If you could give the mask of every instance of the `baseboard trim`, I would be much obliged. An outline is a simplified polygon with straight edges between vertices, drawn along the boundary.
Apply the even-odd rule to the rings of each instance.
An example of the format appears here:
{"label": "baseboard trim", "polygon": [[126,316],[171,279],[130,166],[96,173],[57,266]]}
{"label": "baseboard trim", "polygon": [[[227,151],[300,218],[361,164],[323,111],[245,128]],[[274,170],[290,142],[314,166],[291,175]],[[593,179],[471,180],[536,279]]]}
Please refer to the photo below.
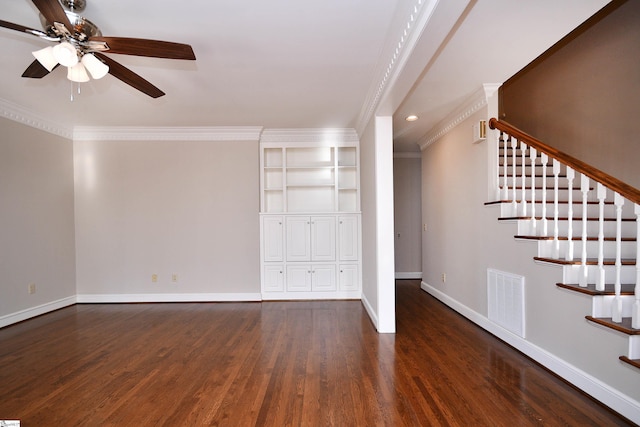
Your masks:
{"label": "baseboard trim", "polygon": [[423,281],[420,285],[422,289],[474,323],[533,359],[578,388],[633,422],[640,424],[640,403],[574,366],[530,342],[493,323],[486,317],[473,310],[428,284]]}
{"label": "baseboard trim", "polygon": [[377,314],[371,305],[367,298],[365,294],[363,292],[361,301],[371,320],[376,329],[377,330],[378,330],[379,322]]}
{"label": "baseboard trim", "polygon": [[144,303],[167,302],[262,302],[261,293],[214,293],[170,294],[166,294],[80,294],[76,297],[78,303]]}
{"label": "baseboard trim", "polygon": [[0,317],[0,328],[4,327],[35,317],[72,305],[76,303],[76,295],[61,299],[23,310]]}
{"label": "baseboard trim", "polygon": [[422,279],[422,272],[396,272],[395,275],[395,279]]}

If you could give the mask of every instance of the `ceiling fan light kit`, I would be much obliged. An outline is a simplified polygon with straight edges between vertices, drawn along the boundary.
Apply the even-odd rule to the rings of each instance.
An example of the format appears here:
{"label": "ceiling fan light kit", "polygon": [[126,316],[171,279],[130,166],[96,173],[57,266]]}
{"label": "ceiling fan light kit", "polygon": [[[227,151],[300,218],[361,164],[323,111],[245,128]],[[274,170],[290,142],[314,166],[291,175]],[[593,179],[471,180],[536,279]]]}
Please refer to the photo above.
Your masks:
{"label": "ceiling fan light kit", "polygon": [[80,61],[73,66],[68,68],[67,77],[70,81],[80,83],[88,82],[90,79],[86,69],[84,65]]}
{"label": "ceiling fan light kit", "polygon": [[95,57],[93,54],[88,53],[83,55],[81,62],[89,73],[93,79],[100,79],[104,77],[109,71],[109,66],[104,63]]}
{"label": "ceiling fan light kit", "polygon": [[37,59],[39,63],[43,66],[50,72],[52,71],[55,66],[59,64],[58,60],[56,58],[53,53],[53,46],[49,46],[42,49],[32,52],[33,56]]}
{"label": "ceiling fan light kit", "polygon": [[104,54],[109,53],[173,59],[196,60],[195,55],[191,46],[186,44],[146,39],[118,37],[103,37],[98,27],[90,21],[76,13],[85,9],[86,0],[31,0],[40,12],[44,31],[33,29],[9,22],[0,20],[0,27],[26,33],[57,44],[32,52],[36,59],[21,76],[31,78],[41,78],[52,72],[58,64],[67,67],[67,79],[80,83],[89,81],[91,77],[98,80],[108,74],[154,98],[165,95],[162,91],[140,76]]}
{"label": "ceiling fan light kit", "polygon": [[53,54],[56,60],[62,65],[67,67],[71,67],[75,66],[78,62],[78,52],[74,46],[68,42],[64,41],[53,47]]}

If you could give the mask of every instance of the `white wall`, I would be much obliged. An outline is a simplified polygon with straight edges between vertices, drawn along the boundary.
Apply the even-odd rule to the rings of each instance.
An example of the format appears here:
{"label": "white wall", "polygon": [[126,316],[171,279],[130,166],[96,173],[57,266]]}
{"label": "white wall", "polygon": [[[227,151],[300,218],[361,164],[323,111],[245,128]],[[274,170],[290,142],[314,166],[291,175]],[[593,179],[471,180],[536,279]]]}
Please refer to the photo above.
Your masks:
{"label": "white wall", "polygon": [[[259,299],[260,287],[259,264],[259,154],[258,141],[76,141],[74,145],[75,157],[76,201],[77,290],[79,301],[142,300],[234,300]],[[158,282],[152,282],[152,274],[157,274]],[[177,282],[171,281],[175,273]]]}
{"label": "white wall", "polygon": [[[562,268],[536,264],[532,259],[536,254],[536,243],[515,241],[513,237],[517,232],[515,224],[498,222],[499,208],[485,206],[487,190],[487,157],[488,143],[471,144],[471,124],[487,117],[486,107],[461,123],[455,128],[423,151],[422,205],[423,220],[428,226],[423,238],[423,280],[425,287],[480,323],[487,324],[486,269],[492,268],[525,276],[526,283],[526,341],[513,341],[525,349],[534,349],[534,358],[561,367],[559,374],[577,378],[581,385],[589,385],[589,392],[611,391],[605,396],[616,396],[622,392],[621,402],[630,397],[631,410],[640,420],[640,406],[633,407],[640,399],[640,372],[618,361],[618,356],[627,353],[627,337],[589,324],[583,317],[591,313],[591,301],[589,297],[560,290],[554,284],[562,281]],[[442,282],[441,273],[446,273],[446,282]]]}
{"label": "white wall", "polygon": [[421,160],[420,153],[396,153],[393,160],[394,164],[393,178],[394,182],[395,262],[395,273],[397,279],[420,279],[422,275],[422,226],[421,203]]}
{"label": "white wall", "polygon": [[[0,119],[0,202],[0,327],[75,302],[75,265],[73,191],[73,154],[71,141],[6,119]],[[32,282],[36,287],[35,294],[28,294],[28,286]]]}

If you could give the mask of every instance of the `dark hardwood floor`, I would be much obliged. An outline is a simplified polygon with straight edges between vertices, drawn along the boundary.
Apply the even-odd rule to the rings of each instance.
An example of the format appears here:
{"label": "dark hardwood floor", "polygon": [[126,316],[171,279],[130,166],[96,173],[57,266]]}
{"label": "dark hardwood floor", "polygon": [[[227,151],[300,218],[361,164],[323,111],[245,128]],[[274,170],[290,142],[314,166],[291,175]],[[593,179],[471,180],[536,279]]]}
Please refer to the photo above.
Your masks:
{"label": "dark hardwood floor", "polygon": [[0,419],[21,419],[23,426],[186,426],[213,425],[246,426],[527,426],[531,425],[596,426],[631,425],[622,419],[438,302],[419,288],[419,281],[399,281],[397,288],[397,335],[377,335],[359,301],[232,303],[114,304],[76,305],[0,330]]}

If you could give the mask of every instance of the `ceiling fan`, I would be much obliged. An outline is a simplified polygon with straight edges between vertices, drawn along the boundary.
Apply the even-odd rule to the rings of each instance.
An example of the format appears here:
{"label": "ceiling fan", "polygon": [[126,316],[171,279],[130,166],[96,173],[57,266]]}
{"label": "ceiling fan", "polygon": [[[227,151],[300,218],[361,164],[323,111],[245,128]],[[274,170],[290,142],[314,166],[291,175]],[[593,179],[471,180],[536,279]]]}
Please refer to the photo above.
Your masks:
{"label": "ceiling fan", "polygon": [[89,75],[95,79],[101,78],[108,73],[131,86],[154,98],[166,95],[161,90],[134,72],[104,54],[109,53],[173,59],[196,60],[195,55],[191,46],[186,44],[137,38],[115,37],[104,37],[96,25],[75,12],[82,12],[86,5],[86,0],[31,0],[40,12],[44,30],[38,30],[1,20],[0,27],[27,33],[58,44],[33,52],[36,59],[23,73],[21,77],[34,78],[42,78],[60,65],[67,67],[67,79],[76,82],[89,82]]}

